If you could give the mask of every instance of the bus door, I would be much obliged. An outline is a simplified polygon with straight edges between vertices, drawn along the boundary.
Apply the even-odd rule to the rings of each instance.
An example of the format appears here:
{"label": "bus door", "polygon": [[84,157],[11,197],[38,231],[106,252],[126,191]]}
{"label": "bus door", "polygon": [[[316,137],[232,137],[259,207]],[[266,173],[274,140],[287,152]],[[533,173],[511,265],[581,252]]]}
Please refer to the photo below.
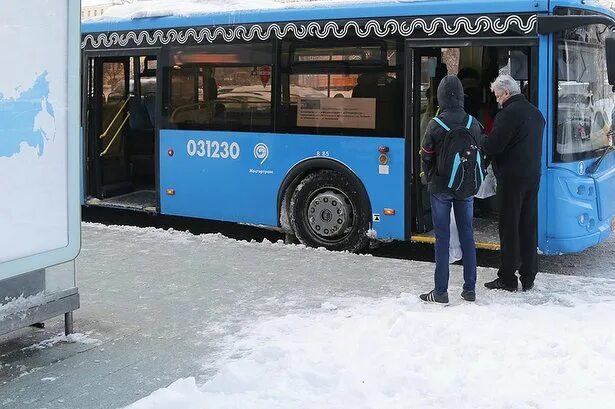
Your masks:
{"label": "bus door", "polygon": [[87,138],[88,154],[88,193],[91,197],[102,199],[130,191],[127,160],[124,145],[124,131],[128,117],[129,82],[130,62],[128,57],[116,58],[90,58],[88,72],[90,76],[89,81]]}
{"label": "bus door", "polygon": [[[408,173],[410,189],[406,190],[410,196],[405,202],[410,204],[410,213],[406,216],[413,221],[411,239],[418,242],[434,243],[429,194],[420,179],[421,165],[420,152],[421,144],[428,122],[439,113],[437,97],[437,89],[440,82],[445,75],[456,75],[462,82],[464,89],[464,109],[481,123],[487,135],[490,131],[499,106],[490,90],[490,83],[499,75],[505,73],[509,74],[519,81],[522,90],[530,100],[536,103],[537,89],[537,71],[532,61],[537,61],[536,39],[504,39],[485,38],[483,39],[455,39],[438,41],[430,40],[407,40],[406,45],[407,67],[411,71],[408,75],[412,85],[407,87],[409,105],[406,132],[410,168]],[[494,192],[488,198],[475,200],[475,233],[478,247],[490,249],[499,249],[497,229],[497,199]]]}
{"label": "bus door", "polygon": [[138,210],[157,211],[159,199],[157,194],[156,165],[156,133],[155,129],[156,85],[156,56],[117,56],[115,57],[93,57],[88,59],[87,121],[86,128],[87,158],[87,204]]}

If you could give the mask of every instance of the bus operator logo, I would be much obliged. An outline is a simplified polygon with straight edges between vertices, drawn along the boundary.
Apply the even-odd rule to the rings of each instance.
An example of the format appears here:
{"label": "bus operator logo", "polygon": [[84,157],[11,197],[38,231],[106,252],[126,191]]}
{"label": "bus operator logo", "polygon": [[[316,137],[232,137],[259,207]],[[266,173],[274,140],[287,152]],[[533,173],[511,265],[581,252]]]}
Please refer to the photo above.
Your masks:
{"label": "bus operator logo", "polygon": [[261,166],[267,159],[269,155],[269,150],[267,145],[263,143],[259,143],[255,145],[254,150],[254,157],[261,160],[260,162]]}

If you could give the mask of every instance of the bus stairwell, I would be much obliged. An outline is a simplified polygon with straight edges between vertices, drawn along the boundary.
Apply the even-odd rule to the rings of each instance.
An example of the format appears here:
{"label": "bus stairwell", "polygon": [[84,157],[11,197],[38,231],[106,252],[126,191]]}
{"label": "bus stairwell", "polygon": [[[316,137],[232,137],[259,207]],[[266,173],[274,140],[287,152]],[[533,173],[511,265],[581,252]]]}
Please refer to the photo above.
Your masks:
{"label": "bus stairwell", "polygon": [[155,124],[156,78],[155,58],[142,56],[140,57],[103,57],[90,59],[90,94],[88,94],[90,111],[87,138],[89,166],[88,171],[89,189],[86,204],[90,205],[156,212],[158,207],[158,194],[155,175],[156,161],[156,128]]}

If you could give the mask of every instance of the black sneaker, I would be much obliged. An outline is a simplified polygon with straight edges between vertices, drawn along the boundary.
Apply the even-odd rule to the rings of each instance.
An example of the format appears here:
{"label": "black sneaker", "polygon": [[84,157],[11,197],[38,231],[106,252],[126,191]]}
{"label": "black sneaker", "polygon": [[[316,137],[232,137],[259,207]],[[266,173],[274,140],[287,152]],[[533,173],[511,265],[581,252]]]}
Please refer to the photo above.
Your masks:
{"label": "black sneaker", "polygon": [[469,291],[463,290],[461,294],[462,298],[467,301],[474,302],[476,299],[476,295],[475,291]]}
{"label": "black sneaker", "polygon": [[436,290],[433,290],[428,293],[424,294],[422,294],[418,297],[425,302],[440,303],[445,304],[449,302],[448,293],[446,293],[442,295],[438,295],[435,291]]}
{"label": "black sneaker", "polygon": [[522,291],[529,291],[533,289],[534,287],[534,282],[530,282],[532,283],[522,283]]}
{"label": "black sneaker", "polygon": [[498,278],[490,282],[485,283],[484,286],[489,289],[500,289],[508,291],[513,292],[518,290],[518,283],[517,283],[513,285],[508,285],[502,281],[500,280],[502,279]]}

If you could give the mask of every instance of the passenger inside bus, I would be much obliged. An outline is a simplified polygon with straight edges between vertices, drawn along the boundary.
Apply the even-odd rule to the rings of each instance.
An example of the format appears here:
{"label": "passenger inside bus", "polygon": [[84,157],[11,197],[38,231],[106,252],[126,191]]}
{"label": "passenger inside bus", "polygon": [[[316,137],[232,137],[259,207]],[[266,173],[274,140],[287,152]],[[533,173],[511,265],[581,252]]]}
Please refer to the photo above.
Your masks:
{"label": "passenger inside bus", "polygon": [[205,79],[204,81],[203,98],[206,101],[214,101],[218,96],[218,88],[216,80],[213,74],[213,68],[209,67],[203,67],[203,75]]}
{"label": "passenger inside bus", "polygon": [[467,113],[480,120],[479,111],[481,107],[482,97],[482,93],[479,74],[474,68],[466,67],[461,69],[457,75],[463,86],[464,90],[464,108]]}
{"label": "passenger inside bus", "polygon": [[448,73],[448,69],[445,63],[439,63],[436,67],[434,77],[429,79],[428,85],[425,91],[425,103],[421,102],[420,136],[424,136],[427,125],[432,118],[437,115],[437,88],[440,82]]}
{"label": "passenger inside bus", "polygon": [[357,84],[352,91],[352,98],[374,98],[376,101],[376,129],[386,135],[399,129],[402,122],[403,110],[398,102],[402,97],[401,93],[402,89],[397,78],[388,75],[384,73],[370,73],[360,74],[357,79]]}
{"label": "passenger inside bus", "polygon": [[[490,84],[500,73],[511,73],[519,82],[529,100],[536,101],[531,94],[535,88],[530,85],[530,48],[486,47],[466,47],[464,48],[442,48],[424,49],[421,53],[421,77],[420,122],[418,128],[418,139],[423,137],[427,123],[437,114],[439,109],[435,92],[442,77],[446,75],[457,75],[461,81],[464,89],[464,109],[483,125],[484,133],[488,135],[491,131],[495,117],[499,109],[498,105],[489,89]],[[498,209],[495,188],[491,188],[483,198],[476,198],[474,205],[476,230],[480,241],[489,242],[497,242],[497,231]],[[430,230],[431,218],[427,192],[425,191],[420,200],[421,205],[425,210],[425,229]]]}
{"label": "passenger inside bus", "polygon": [[186,71],[182,71],[176,72],[172,75],[171,86],[172,87],[171,100],[172,111],[194,104],[196,101],[194,89],[194,76],[190,70]]}

